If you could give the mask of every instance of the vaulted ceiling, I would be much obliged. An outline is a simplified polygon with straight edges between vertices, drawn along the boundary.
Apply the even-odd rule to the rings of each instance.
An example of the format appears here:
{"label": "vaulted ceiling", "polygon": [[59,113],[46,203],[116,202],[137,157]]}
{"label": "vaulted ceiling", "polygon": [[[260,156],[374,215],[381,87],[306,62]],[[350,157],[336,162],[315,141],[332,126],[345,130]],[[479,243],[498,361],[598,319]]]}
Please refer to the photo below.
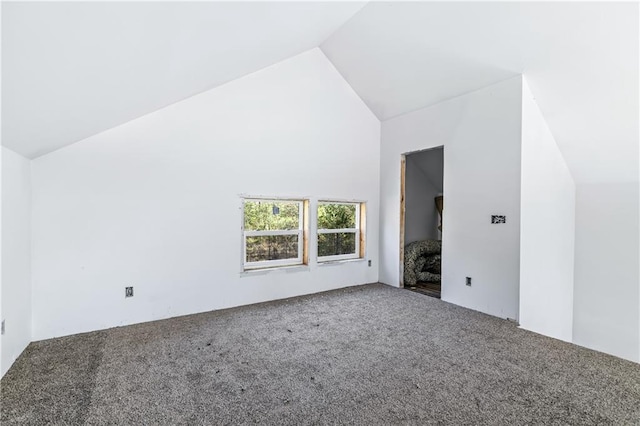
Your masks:
{"label": "vaulted ceiling", "polygon": [[432,3],[370,3],[322,44],[323,51],[372,110],[383,120],[474,90],[523,73],[576,181],[638,180],[639,62],[639,12],[637,3],[541,2],[507,2],[485,3],[436,2]]}
{"label": "vaulted ceiling", "polygon": [[77,141],[285,59],[317,46],[362,7],[365,3],[225,2],[2,2],[2,136],[4,145],[28,157],[35,157]]}
{"label": "vaulted ceiling", "polygon": [[639,87],[639,11],[637,3],[440,2],[304,3],[154,3],[48,3],[3,3],[2,24],[2,144],[30,158],[46,153],[307,50],[318,45],[381,121],[523,73],[577,182],[638,179]]}

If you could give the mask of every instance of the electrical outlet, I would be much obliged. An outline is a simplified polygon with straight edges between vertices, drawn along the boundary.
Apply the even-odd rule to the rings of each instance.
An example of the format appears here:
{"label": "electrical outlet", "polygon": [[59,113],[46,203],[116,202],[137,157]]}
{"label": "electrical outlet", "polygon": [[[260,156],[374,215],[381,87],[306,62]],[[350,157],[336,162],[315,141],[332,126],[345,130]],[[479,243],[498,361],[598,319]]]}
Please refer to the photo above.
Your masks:
{"label": "electrical outlet", "polygon": [[132,297],[133,297],[134,293],[133,292],[133,287],[126,287],[125,290],[125,298]]}
{"label": "electrical outlet", "polygon": [[471,279],[472,281],[471,277],[466,277],[466,281],[465,282],[467,286],[471,286],[472,285],[471,283]]}
{"label": "electrical outlet", "polygon": [[1,328],[0,334],[4,335],[5,333],[5,320],[2,320],[0,328]]}
{"label": "electrical outlet", "polygon": [[505,224],[506,222],[506,216],[502,215],[492,215],[491,218],[491,223],[494,224]]}
{"label": "electrical outlet", "polygon": [[371,267],[372,265],[372,261],[370,260],[368,260],[368,267]]}

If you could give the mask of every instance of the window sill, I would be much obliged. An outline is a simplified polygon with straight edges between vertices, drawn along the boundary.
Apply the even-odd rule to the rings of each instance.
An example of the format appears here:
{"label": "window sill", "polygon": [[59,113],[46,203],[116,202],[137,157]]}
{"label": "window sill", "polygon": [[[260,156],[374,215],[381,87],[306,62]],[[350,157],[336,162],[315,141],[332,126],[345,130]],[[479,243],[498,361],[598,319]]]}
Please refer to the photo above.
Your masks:
{"label": "window sill", "polygon": [[308,265],[293,265],[291,266],[284,266],[265,268],[255,269],[251,269],[240,272],[240,277],[264,275],[272,273],[287,273],[309,271],[310,269]]}
{"label": "window sill", "polygon": [[336,266],[342,264],[352,263],[365,262],[368,260],[364,258],[356,258],[354,259],[348,259],[336,260],[319,262],[317,263],[319,267],[326,266]]}

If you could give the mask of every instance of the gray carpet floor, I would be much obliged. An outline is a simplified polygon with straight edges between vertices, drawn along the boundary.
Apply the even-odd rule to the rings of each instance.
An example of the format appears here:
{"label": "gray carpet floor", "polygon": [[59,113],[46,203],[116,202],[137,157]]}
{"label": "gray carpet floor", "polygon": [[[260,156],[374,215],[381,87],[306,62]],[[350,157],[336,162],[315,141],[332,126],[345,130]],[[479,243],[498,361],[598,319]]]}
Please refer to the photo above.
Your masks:
{"label": "gray carpet floor", "polygon": [[1,381],[1,424],[159,424],[294,424],[383,424],[522,425],[527,424],[640,425],[640,365],[518,329],[514,324],[419,294],[376,284],[268,303],[147,323],[32,343]]}

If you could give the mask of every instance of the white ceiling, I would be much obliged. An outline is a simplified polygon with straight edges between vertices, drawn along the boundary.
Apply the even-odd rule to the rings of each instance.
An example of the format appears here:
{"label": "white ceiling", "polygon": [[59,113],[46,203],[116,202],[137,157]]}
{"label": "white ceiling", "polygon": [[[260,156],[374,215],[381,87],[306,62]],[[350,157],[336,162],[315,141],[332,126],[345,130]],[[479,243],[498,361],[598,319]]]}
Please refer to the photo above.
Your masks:
{"label": "white ceiling", "polygon": [[410,3],[370,3],[321,45],[322,50],[377,116],[383,120],[456,96],[523,73],[563,153],[576,181],[638,180],[638,57],[638,3],[526,3],[504,2],[494,3],[414,2]]}
{"label": "white ceiling", "polygon": [[458,3],[395,3],[382,2],[370,4],[322,44],[321,48],[379,118],[383,120],[504,80],[521,72],[518,45],[512,38],[515,31],[514,12],[519,6],[507,3],[494,5]]}
{"label": "white ceiling", "polygon": [[272,3],[222,2],[218,3],[150,2],[2,2],[2,145],[31,158],[54,150],[287,58],[317,46],[362,7],[365,3]]}
{"label": "white ceiling", "polygon": [[419,2],[330,3],[169,3],[23,2],[2,4],[2,144],[30,158],[51,151],[289,57],[318,45],[372,110],[382,120],[456,96],[523,72],[577,182],[638,179],[638,88],[639,12],[637,3],[611,3]]}

